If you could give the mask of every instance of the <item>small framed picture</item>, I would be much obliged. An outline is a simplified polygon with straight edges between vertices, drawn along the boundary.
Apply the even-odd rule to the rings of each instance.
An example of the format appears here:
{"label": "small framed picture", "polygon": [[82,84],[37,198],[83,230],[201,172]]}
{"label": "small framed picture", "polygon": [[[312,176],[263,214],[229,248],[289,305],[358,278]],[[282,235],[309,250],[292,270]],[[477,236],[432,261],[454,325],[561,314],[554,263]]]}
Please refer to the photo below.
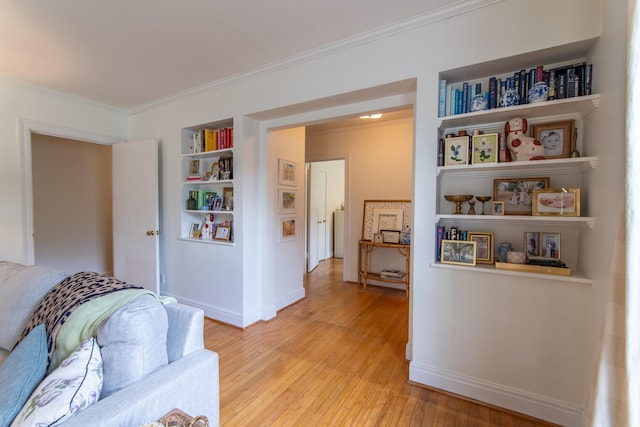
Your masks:
{"label": "small framed picture", "polygon": [[524,235],[523,247],[525,251],[526,258],[536,257],[540,256],[540,232],[525,232]]}
{"label": "small framed picture", "polygon": [[190,237],[194,239],[200,239],[201,237],[201,224],[196,222],[195,222],[193,223],[192,224],[190,233]]}
{"label": "small framed picture", "polygon": [[545,258],[560,259],[560,233],[554,233],[540,232],[540,256]]}
{"label": "small framed picture", "polygon": [[296,223],[296,217],[284,217],[279,220],[280,224],[279,229],[279,240],[284,241],[295,240],[297,236]]}
{"label": "small framed picture", "polygon": [[216,194],[212,197],[211,201],[210,210],[215,211],[221,211],[223,207],[223,198]]}
{"label": "small framed picture", "polygon": [[400,232],[395,230],[381,230],[380,234],[382,234],[383,243],[395,243],[395,244],[399,243]]}
{"label": "small framed picture", "polygon": [[535,190],[533,194],[533,215],[542,216],[580,216],[580,189],[572,188],[560,188],[556,189]]}
{"label": "small framed picture", "polygon": [[494,234],[489,232],[468,232],[468,240],[476,243],[476,262],[484,264],[494,264]]}
{"label": "small framed picture", "polygon": [[491,203],[492,209],[492,215],[504,215],[504,202],[502,201],[492,201],[492,205]]}
{"label": "small framed picture", "polygon": [[376,243],[383,243],[383,237],[382,233],[374,233],[373,236],[373,242]]}
{"label": "small framed picture", "polygon": [[498,133],[492,133],[490,134],[472,135],[472,164],[480,164],[497,163],[498,159]]}
{"label": "small framed picture", "polygon": [[549,159],[560,158],[569,158],[572,148],[574,128],[574,120],[567,120],[565,121],[534,125],[531,126],[531,136],[540,141],[545,148],[544,153],[545,158]]}
{"label": "small framed picture", "polygon": [[292,213],[296,212],[296,190],[280,189],[278,191],[278,204],[280,213]]}
{"label": "small framed picture", "polygon": [[215,231],[214,239],[217,240],[222,240],[226,241],[230,240],[231,228],[230,226],[218,225]]}
{"label": "small framed picture", "polygon": [[441,262],[445,264],[453,264],[471,266],[476,266],[476,241],[443,240],[441,246]]}
{"label": "small framed picture", "polygon": [[544,177],[540,178],[502,178],[494,179],[493,201],[504,201],[504,215],[532,215],[532,200],[533,192],[537,189],[545,189],[549,188],[549,177]]}
{"label": "small framed picture", "polygon": [[198,159],[192,159],[190,163],[190,175],[192,176],[199,175],[200,171],[200,160]]}
{"label": "small framed picture", "polygon": [[224,187],[222,192],[223,196],[223,209],[227,211],[232,211],[233,209],[233,196],[234,194],[233,187]]}
{"label": "small framed picture", "polygon": [[445,139],[444,148],[444,166],[460,165],[464,165],[468,164],[468,155],[469,143],[468,136],[461,137],[451,137]]}
{"label": "small framed picture", "polygon": [[297,185],[297,163],[290,161],[282,159],[278,159],[278,183],[282,185],[288,185],[293,186]]}

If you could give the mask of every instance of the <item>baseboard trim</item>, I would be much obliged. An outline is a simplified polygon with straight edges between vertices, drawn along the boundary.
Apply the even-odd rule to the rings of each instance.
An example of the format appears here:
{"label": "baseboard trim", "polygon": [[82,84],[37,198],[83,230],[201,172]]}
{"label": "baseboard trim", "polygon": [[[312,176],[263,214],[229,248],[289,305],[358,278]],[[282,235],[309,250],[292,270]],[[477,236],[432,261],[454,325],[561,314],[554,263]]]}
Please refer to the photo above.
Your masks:
{"label": "baseboard trim", "polygon": [[584,426],[583,410],[575,405],[510,387],[442,370],[411,362],[409,370],[409,380],[416,383],[458,395],[547,421],[569,427],[580,427]]}
{"label": "baseboard trim", "polygon": [[278,311],[304,298],[305,298],[305,289],[302,287],[292,292],[277,299],[275,302],[276,311]]}
{"label": "baseboard trim", "polygon": [[224,323],[241,328],[246,327],[243,316],[239,313],[235,313],[231,312],[193,300],[168,294],[167,295],[175,298],[181,303],[202,309],[204,313],[204,316],[215,320]]}

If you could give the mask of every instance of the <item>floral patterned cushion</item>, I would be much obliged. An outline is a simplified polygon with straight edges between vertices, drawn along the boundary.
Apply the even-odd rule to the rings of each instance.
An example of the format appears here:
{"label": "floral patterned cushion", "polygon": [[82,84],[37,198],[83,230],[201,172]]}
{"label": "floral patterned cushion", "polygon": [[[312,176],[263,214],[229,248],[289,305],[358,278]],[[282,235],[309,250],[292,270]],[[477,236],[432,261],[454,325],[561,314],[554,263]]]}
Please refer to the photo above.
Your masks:
{"label": "floral patterned cushion", "polygon": [[49,375],[43,380],[33,392],[10,427],[43,426],[55,426],[60,424],[75,413],[97,402],[100,396],[103,380],[103,364],[99,346],[93,336],[85,341]]}

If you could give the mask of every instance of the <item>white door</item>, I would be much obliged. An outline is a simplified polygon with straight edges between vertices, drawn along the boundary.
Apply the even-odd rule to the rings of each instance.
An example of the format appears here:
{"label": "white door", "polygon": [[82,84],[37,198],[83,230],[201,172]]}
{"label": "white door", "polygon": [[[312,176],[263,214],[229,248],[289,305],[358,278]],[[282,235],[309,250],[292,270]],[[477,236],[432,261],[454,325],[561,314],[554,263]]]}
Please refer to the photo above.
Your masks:
{"label": "white door", "polygon": [[326,203],[327,181],[327,173],[316,164],[310,163],[309,184],[309,217],[308,224],[309,234],[308,245],[309,259],[307,268],[307,272],[310,272],[318,266],[319,261],[326,259]]}
{"label": "white door", "polygon": [[112,153],[113,173],[113,224],[114,276],[121,280],[138,285],[159,294],[159,270],[158,266],[159,246],[158,190],[159,186],[158,173],[158,145],[156,140],[139,141],[114,144]]}

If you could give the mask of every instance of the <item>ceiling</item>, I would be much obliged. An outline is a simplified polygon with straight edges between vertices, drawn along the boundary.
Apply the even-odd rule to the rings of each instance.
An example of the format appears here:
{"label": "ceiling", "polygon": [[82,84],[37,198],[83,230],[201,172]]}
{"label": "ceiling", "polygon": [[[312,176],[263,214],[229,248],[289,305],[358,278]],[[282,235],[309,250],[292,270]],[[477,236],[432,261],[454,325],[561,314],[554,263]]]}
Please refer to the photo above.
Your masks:
{"label": "ceiling", "polygon": [[330,51],[344,44],[362,42],[430,15],[482,0],[399,0],[395,1],[371,0],[238,0],[234,1],[208,0],[175,1],[161,0],[0,0],[0,75],[5,79],[43,87],[130,111],[185,93],[252,73],[283,65],[319,52]]}

